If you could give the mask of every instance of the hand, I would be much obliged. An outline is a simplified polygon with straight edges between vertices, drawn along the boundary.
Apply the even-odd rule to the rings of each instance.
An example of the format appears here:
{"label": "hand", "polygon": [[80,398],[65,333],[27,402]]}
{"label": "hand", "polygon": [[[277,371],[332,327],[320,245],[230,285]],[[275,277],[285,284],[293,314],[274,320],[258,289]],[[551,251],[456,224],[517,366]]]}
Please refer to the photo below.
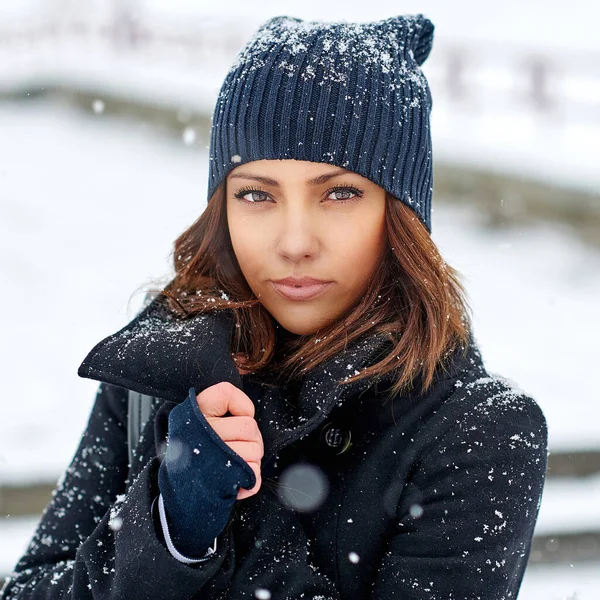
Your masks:
{"label": "hand", "polygon": [[[254,405],[248,396],[230,383],[221,382],[197,394],[195,388],[191,387],[185,400],[174,407],[169,414],[167,447],[158,471],[158,481],[172,542],[178,551],[188,557],[202,556],[213,539],[221,533],[226,525],[236,500],[255,494],[260,487],[260,463],[263,453],[262,437],[254,418]],[[232,411],[233,416],[220,416]]]}
{"label": "hand", "polygon": [[[253,402],[244,392],[228,382],[221,382],[204,390],[196,396],[197,405],[207,421],[220,438],[253,469],[256,477],[256,485],[250,490],[239,488],[237,498],[239,500],[255,495],[259,490],[262,484],[260,465],[264,452],[264,446],[262,436],[254,417],[255,411]],[[234,416],[224,416],[228,411]]]}

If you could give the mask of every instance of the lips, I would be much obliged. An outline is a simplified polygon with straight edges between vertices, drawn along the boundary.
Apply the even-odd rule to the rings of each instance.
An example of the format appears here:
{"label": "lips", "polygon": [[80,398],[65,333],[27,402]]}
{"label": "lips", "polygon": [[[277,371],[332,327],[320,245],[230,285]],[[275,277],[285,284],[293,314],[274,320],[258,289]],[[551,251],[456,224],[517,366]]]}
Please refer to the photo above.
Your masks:
{"label": "lips", "polygon": [[287,277],[283,279],[277,280],[273,280],[275,283],[297,287],[298,286],[302,286],[319,284],[330,283],[326,280],[322,280],[314,278],[307,276],[301,277]]}
{"label": "lips", "polygon": [[297,280],[295,284],[287,283],[290,279],[279,282],[270,281],[274,288],[280,295],[289,300],[299,301],[300,300],[308,300],[314,298],[323,293],[333,282],[322,282],[314,283],[318,280],[311,279],[312,283],[300,284],[297,282],[303,280]]}

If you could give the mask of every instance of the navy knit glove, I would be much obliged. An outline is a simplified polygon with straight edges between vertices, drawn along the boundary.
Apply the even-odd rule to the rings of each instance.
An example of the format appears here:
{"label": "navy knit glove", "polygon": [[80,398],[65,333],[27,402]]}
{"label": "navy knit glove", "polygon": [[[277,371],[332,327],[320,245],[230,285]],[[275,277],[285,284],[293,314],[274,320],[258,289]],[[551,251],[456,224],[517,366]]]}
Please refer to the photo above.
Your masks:
{"label": "navy knit glove", "polygon": [[159,468],[158,481],[168,521],[171,538],[178,551],[190,557],[203,556],[213,541],[224,529],[236,500],[239,488],[252,489],[256,484],[256,477],[250,465],[230,448],[211,427],[198,406],[196,399],[196,389],[192,387],[186,400],[171,410],[168,421],[168,443],[165,456]]}

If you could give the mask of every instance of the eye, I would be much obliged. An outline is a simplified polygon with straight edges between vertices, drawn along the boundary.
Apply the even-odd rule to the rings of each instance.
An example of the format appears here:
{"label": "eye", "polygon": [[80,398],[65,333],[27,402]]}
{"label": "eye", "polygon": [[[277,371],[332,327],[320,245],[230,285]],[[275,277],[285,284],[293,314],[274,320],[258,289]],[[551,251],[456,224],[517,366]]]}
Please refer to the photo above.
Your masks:
{"label": "eye", "polygon": [[[353,186],[345,185],[341,185],[329,189],[325,194],[326,200],[332,200],[334,204],[339,204],[359,200],[365,192]],[[249,187],[245,187],[237,191],[233,196],[242,202],[249,204],[260,204],[265,202],[270,196],[266,191],[257,188]],[[255,195],[262,195],[262,198],[253,197],[247,200],[246,196]],[[343,197],[329,198],[333,194],[343,194]]]}
{"label": "eye", "polygon": [[268,196],[268,193],[262,190],[248,187],[249,188],[242,188],[237,192],[234,195],[235,198],[243,202],[250,204],[255,203],[253,204],[258,204],[264,202],[264,200],[257,199],[253,199],[249,200],[245,199],[245,196],[252,194],[260,194]]}
{"label": "eye", "polygon": [[[348,202],[355,201],[359,199],[363,196],[363,191],[351,186],[338,186],[327,191],[327,195],[328,199],[331,194],[343,193],[346,197],[338,198],[331,198],[336,203],[343,203]],[[352,197],[348,196],[348,194],[352,194]]]}

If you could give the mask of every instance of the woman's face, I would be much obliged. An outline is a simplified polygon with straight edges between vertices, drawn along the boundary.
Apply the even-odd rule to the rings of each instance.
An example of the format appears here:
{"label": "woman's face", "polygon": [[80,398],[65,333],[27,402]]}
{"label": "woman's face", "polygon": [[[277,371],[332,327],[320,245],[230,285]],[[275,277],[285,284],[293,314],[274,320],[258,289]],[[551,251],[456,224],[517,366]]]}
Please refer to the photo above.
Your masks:
{"label": "woman's face", "polygon": [[[385,231],[385,191],[364,177],[334,165],[289,159],[285,160],[260,160],[240,165],[229,173],[226,182],[228,224],[233,248],[243,274],[253,292],[278,323],[287,330],[298,335],[311,334],[335,320],[346,310],[357,303],[366,290],[368,279],[382,259],[387,245]],[[309,277],[330,282],[320,288],[318,295],[308,299],[289,299],[279,292],[272,281],[287,278]]]}

